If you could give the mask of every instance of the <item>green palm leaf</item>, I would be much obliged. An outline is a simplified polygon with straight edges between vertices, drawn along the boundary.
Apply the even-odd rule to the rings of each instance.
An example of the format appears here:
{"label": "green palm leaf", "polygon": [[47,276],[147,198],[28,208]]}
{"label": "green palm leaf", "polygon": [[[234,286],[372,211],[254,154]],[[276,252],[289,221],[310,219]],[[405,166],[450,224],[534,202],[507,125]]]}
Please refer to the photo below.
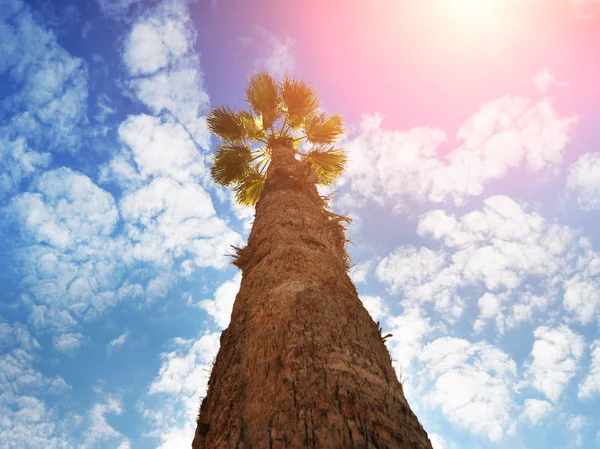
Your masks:
{"label": "green palm leaf", "polygon": [[339,114],[329,115],[324,113],[315,115],[308,119],[305,124],[305,131],[307,140],[313,144],[322,145],[332,144],[338,137],[344,133],[343,120]]}
{"label": "green palm leaf", "polygon": [[248,86],[246,89],[246,96],[247,100],[255,114],[262,117],[263,125],[264,129],[270,128],[280,115],[281,111],[279,106],[280,100],[277,83],[271,76],[265,73],[261,73],[255,75],[250,78]]}
{"label": "green palm leaf", "polygon": [[236,197],[237,202],[247,206],[253,206],[257,203],[261,196],[265,181],[265,176],[260,174],[256,170],[252,169],[250,171],[246,172],[242,178],[234,188],[234,192]]}
{"label": "green palm leaf", "polygon": [[227,107],[219,107],[212,110],[207,117],[207,122],[209,130],[224,140],[233,143],[237,143],[246,138],[245,128],[239,116],[234,111]]}
{"label": "green palm leaf", "polygon": [[287,121],[294,129],[303,124],[306,118],[314,115],[319,107],[319,100],[316,91],[301,81],[298,81],[285,77],[280,86],[280,90],[283,106],[287,114]]}
{"label": "green palm leaf", "polygon": [[240,122],[243,128],[245,137],[252,140],[258,140],[263,138],[265,133],[263,128],[262,119],[259,117],[254,117],[250,112],[246,111],[240,111],[237,115]]}
{"label": "green palm leaf", "polygon": [[213,157],[213,165],[210,170],[211,175],[214,181],[218,184],[225,186],[235,183],[244,178],[245,174],[251,170],[249,165],[252,160],[252,156],[250,148],[242,144],[236,144],[232,145],[219,145]]}
{"label": "green palm leaf", "polygon": [[315,149],[304,155],[304,160],[310,161],[313,170],[317,176],[319,185],[320,184],[328,186],[333,184],[337,178],[341,175],[345,168],[347,162],[347,158],[343,150],[330,148],[328,149]]}

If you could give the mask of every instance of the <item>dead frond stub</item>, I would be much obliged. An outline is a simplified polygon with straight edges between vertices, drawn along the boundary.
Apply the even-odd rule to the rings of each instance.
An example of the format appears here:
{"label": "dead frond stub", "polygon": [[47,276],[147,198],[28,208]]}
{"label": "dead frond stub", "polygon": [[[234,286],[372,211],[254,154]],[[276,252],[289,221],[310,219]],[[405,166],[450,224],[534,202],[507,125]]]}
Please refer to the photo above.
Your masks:
{"label": "dead frond stub", "polygon": [[250,251],[247,246],[241,248],[234,245],[230,245],[234,252],[227,255],[233,258],[231,264],[242,270],[247,266],[250,261],[251,257]]}

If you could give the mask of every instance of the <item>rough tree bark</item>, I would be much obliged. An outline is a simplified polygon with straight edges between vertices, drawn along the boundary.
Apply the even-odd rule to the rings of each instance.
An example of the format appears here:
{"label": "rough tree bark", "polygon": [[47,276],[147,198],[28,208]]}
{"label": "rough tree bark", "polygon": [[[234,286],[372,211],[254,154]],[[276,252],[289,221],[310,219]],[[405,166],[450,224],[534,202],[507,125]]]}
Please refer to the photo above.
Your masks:
{"label": "rough tree bark", "polygon": [[344,230],[334,214],[328,212],[311,179],[314,175],[306,165],[295,159],[290,142],[274,146],[263,194],[257,204],[254,224],[246,247],[239,251],[235,264],[243,270],[241,287],[234,304],[230,325],[222,334],[220,350],[210,377],[208,392],[200,408],[192,449],[235,448],[432,448],[427,435],[408,405],[377,326],[363,306],[347,273]]}

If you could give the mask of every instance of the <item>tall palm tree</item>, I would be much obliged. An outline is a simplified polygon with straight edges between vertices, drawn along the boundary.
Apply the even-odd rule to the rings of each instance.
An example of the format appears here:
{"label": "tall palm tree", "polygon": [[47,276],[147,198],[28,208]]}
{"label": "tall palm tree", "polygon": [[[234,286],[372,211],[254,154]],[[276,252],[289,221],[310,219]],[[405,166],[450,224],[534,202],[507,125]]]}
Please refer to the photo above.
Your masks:
{"label": "tall palm tree", "polygon": [[342,117],[320,113],[318,95],[304,83],[286,78],[281,83],[264,73],[252,77],[246,90],[250,111],[234,111],[225,107],[216,108],[208,115],[208,127],[222,140],[214,155],[211,175],[218,184],[233,187],[238,202],[257,206],[254,223],[246,248],[237,248],[234,263],[243,273],[241,287],[235,301],[229,327],[221,333],[221,346],[210,377],[208,391],[199,411],[193,449],[233,448],[432,448],[429,439],[407,402],[395,373],[379,327],[364,308],[348,275],[344,217],[331,212],[317,190],[315,184],[330,185],[343,171],[347,156],[334,144],[344,131]]}

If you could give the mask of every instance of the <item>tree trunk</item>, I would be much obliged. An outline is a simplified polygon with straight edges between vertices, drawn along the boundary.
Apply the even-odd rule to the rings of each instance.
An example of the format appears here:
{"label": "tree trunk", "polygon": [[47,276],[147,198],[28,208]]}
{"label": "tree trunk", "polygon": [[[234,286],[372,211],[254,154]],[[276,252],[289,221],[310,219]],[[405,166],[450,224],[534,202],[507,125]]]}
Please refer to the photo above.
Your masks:
{"label": "tree trunk", "polygon": [[229,327],[222,333],[220,350],[210,377],[208,392],[200,408],[193,449],[235,448],[432,448],[427,435],[408,405],[377,326],[363,306],[347,273],[344,229],[336,216],[326,210],[324,201],[318,195],[309,166],[295,159],[289,144],[275,145],[261,200],[257,203],[254,225],[247,246],[239,251],[235,264],[243,270],[241,288],[236,298]]}

